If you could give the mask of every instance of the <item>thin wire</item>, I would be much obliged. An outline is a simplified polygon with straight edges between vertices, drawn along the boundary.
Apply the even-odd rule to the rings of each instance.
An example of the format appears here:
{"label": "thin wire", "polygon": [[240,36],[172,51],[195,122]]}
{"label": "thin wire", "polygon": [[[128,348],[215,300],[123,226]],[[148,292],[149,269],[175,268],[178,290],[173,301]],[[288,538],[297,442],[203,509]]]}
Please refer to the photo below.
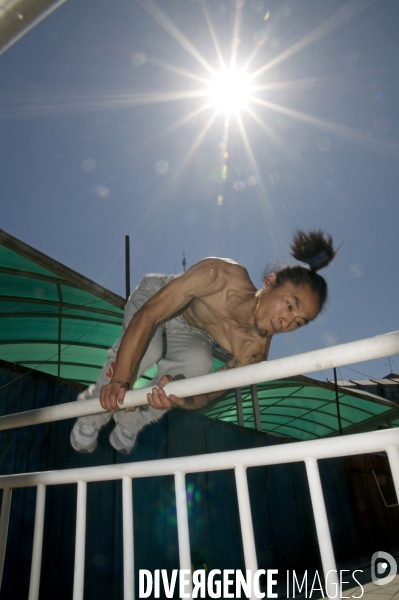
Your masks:
{"label": "thin wire", "polygon": [[358,371],[349,367],[342,367],[348,369],[357,373],[363,375],[368,378],[371,379],[372,379],[372,376],[366,374]]}

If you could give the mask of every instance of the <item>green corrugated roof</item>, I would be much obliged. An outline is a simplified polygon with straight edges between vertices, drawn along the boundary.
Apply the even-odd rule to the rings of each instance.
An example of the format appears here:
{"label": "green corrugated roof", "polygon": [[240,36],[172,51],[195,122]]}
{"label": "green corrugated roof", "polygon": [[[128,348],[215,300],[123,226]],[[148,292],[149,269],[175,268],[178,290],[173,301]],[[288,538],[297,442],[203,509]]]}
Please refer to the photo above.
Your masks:
{"label": "green corrugated roof", "polygon": [[88,383],[95,381],[106,359],[108,347],[119,337],[123,316],[124,299],[55,261],[0,230],[0,359],[19,364],[67,379]]}
{"label": "green corrugated roof", "polygon": [[[281,380],[262,383],[256,386],[259,403],[262,431],[300,439],[312,439],[339,434],[335,386],[300,376]],[[376,396],[364,395],[360,392],[347,391],[340,388],[338,394],[342,429],[344,433],[360,430],[373,430],[382,424],[386,425],[387,417],[391,417],[393,426],[398,426],[399,407],[396,403]],[[213,406],[205,407],[202,411],[207,417],[238,424],[237,400],[235,390],[229,392]],[[244,427],[255,428],[255,423],[252,390],[252,386],[241,387],[244,421]]]}

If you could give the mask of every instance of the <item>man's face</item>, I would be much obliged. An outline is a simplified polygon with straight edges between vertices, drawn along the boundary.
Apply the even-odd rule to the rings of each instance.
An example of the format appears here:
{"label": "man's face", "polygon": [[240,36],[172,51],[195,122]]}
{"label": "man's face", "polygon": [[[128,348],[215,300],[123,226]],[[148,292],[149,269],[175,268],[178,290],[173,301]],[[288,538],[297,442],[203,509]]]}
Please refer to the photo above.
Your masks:
{"label": "man's face", "polygon": [[315,318],[319,311],[319,302],[316,295],[309,286],[296,286],[291,283],[286,283],[275,288],[275,274],[271,274],[265,281],[258,307],[255,316],[255,326],[259,334],[263,337],[296,330]]}

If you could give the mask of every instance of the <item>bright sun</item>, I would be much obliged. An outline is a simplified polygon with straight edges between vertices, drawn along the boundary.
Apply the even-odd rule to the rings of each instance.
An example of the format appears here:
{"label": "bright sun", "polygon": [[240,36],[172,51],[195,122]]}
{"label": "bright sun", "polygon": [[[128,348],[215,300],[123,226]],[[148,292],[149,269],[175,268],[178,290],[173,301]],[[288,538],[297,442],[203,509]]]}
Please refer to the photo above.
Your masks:
{"label": "bright sun", "polygon": [[209,91],[210,104],[225,113],[236,113],[246,106],[249,95],[249,84],[247,76],[243,73],[232,70],[226,70],[217,74],[210,84]]}

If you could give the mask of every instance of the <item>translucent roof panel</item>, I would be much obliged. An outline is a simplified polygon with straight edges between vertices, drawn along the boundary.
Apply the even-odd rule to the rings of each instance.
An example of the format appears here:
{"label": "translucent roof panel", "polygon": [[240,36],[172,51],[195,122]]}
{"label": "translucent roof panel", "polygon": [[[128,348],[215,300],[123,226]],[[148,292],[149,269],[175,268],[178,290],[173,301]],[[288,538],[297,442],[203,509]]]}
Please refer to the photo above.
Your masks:
{"label": "translucent roof panel", "polygon": [[75,381],[91,383],[96,380],[107,357],[107,350],[120,335],[125,300],[0,230],[0,359]]}
{"label": "translucent roof panel", "polygon": [[[304,377],[299,377],[262,383],[256,386],[262,430],[267,432],[299,439],[314,439],[339,433],[335,386]],[[358,391],[344,390],[340,389],[338,394],[341,425],[343,432],[362,427],[374,429],[382,425],[386,427],[389,417],[394,427],[399,424],[399,408],[395,403],[385,399]],[[219,401],[213,403],[201,411],[209,417],[238,424],[238,415],[236,391],[230,391]],[[243,422],[245,427],[255,428],[254,400],[251,386],[241,387]]]}

